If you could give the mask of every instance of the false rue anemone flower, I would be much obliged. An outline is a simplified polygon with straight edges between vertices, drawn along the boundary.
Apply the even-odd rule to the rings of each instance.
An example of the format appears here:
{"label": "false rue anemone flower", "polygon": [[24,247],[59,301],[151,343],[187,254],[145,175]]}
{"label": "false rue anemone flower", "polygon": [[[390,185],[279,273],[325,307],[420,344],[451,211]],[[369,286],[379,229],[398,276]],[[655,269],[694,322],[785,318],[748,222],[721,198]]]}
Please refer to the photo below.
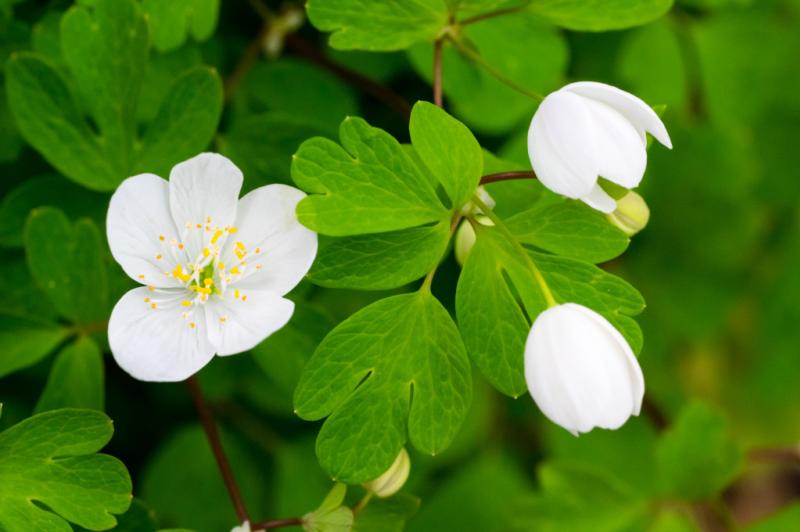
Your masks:
{"label": "false rue anemone flower", "polygon": [[644,379],[637,360],[625,339],[606,319],[591,309],[575,303],[567,303],[548,308],[536,318],[526,342],[524,364],[525,376],[531,396],[545,416],[575,435],[597,428],[616,429],[623,425],[630,416],[639,414],[644,394]]}
{"label": "false rue anemone flower", "polygon": [[174,166],[167,181],[153,174],[142,174],[126,179],[112,196],[107,217],[107,236],[112,254],[126,274],[144,286],[127,291],[114,308],[109,323],[109,343],[116,362],[133,377],[147,381],[179,381],[192,376],[216,355],[225,356],[247,351],[288,323],[295,305],[283,296],[299,283],[309,269],[317,252],[317,234],[298,223],[294,208],[306,194],[290,186],[274,184],[255,189],[238,199],[244,176],[230,160],[217,154],[205,153]]}
{"label": "false rue anemone flower", "polygon": [[631,94],[612,86],[595,82],[578,82],[567,85],[544,98],[534,115],[528,134],[528,152],[535,173],[544,186],[555,192],[574,199],[579,199],[598,210],[609,214],[616,209],[616,202],[598,183],[599,177],[627,189],[638,186],[644,174],[647,160],[647,144],[646,133],[650,133],[662,144],[671,149],[671,141],[663,122],[647,104]]}

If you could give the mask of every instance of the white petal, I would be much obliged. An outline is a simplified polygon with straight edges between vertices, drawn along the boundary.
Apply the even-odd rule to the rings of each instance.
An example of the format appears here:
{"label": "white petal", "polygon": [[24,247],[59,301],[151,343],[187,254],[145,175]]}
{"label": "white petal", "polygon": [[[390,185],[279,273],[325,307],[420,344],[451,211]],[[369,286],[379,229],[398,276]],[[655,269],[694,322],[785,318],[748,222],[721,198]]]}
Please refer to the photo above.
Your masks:
{"label": "white petal", "polygon": [[217,352],[221,356],[233,355],[251,349],[287,323],[293,314],[294,303],[270,291],[228,289],[223,298],[213,297],[206,304],[206,315],[209,337]]}
{"label": "white petal", "polygon": [[597,184],[595,186],[589,194],[581,198],[582,201],[591,207],[597,210],[608,214],[614,212],[617,206],[617,202]]}
{"label": "white petal", "polygon": [[[272,184],[254,190],[242,198],[239,204],[236,223],[237,233],[228,240],[221,256],[224,263],[228,269],[244,260],[245,264],[239,268],[242,273],[241,277],[234,280],[232,286],[243,289],[268,290],[279,295],[284,295],[300,282],[312,265],[317,251],[317,234],[300,224],[295,213],[296,205],[306,194],[288,185]],[[239,256],[235,255],[238,248]]]}
{"label": "white petal", "polygon": [[531,163],[540,181],[548,188],[553,191],[571,198],[580,198],[591,190],[597,179],[594,150],[594,122],[585,104],[585,99],[570,93],[559,92],[548,95],[538,108],[533,118],[528,135],[528,149]]}
{"label": "white petal", "polygon": [[[170,205],[173,218],[191,259],[194,260],[201,255],[203,248],[208,246],[218,228],[225,228],[234,225],[239,194],[243,180],[242,172],[228,159],[215,153],[204,153],[176,165],[170,173]],[[223,233],[216,241],[220,246],[224,243],[227,233]]]}
{"label": "white petal", "polygon": [[662,144],[671,149],[672,145],[669,135],[664,124],[652,108],[639,98],[614,86],[595,82],[576,82],[563,87],[561,91],[569,91],[604,103],[610,106],[626,117],[637,129],[644,140],[644,132],[648,132]]}
{"label": "white petal", "polygon": [[158,287],[176,287],[181,285],[178,281],[164,272],[171,272],[181,251],[176,248],[178,234],[170,213],[169,202],[169,189],[167,181],[153,174],[142,174],[127,179],[119,186],[111,198],[107,218],[107,236],[112,255],[130,277],[140,283]]}
{"label": "white petal", "polygon": [[621,114],[606,104],[585,98],[586,104],[595,123],[595,129],[596,135],[594,139],[596,148],[595,171],[599,175],[626,188],[633,188],[639,185],[644,174],[647,161],[646,144],[632,124]]}
{"label": "white petal", "polygon": [[637,361],[626,341],[607,320],[595,312],[580,305],[569,303],[546,310],[537,317],[527,341],[525,355],[525,373],[530,392],[539,407],[548,418],[574,433],[590,431],[593,427],[618,428],[633,414],[638,414],[644,390],[643,378]]}
{"label": "white petal", "polygon": [[196,373],[210,361],[214,354],[214,349],[209,340],[205,319],[205,312],[202,306],[183,307],[180,302],[191,297],[185,289],[150,290],[142,287],[127,292],[114,307],[109,323],[109,344],[113,355],[120,367],[135,378],[145,381],[171,382],[183,380]]}

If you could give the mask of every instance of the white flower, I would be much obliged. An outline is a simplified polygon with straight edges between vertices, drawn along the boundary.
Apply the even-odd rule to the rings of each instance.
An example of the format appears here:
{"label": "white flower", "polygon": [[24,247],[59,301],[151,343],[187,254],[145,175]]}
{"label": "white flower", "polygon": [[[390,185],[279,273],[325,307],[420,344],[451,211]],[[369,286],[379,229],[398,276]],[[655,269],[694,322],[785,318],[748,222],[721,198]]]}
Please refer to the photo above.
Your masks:
{"label": "white flower", "polygon": [[598,176],[627,189],[637,187],[643,176],[647,162],[646,133],[650,133],[661,143],[671,149],[671,142],[663,122],[647,104],[631,94],[609,85],[593,82],[578,82],[570,84],[547,96],[540,105],[533,118],[528,134],[528,150],[533,168],[539,180],[550,190],[568,197],[581,200],[596,209],[608,213],[615,211],[616,202],[598,185]]}
{"label": "white flower", "polygon": [[525,348],[525,376],[530,393],[539,408],[549,419],[576,435],[596,427],[618,429],[630,416],[639,414],[644,392],[644,379],[637,360],[625,339],[607,320],[589,308],[573,303],[567,303],[547,309],[537,317],[529,334]]}
{"label": "white flower", "polygon": [[244,521],[242,524],[231,529],[231,532],[251,532],[251,529],[249,521]]}
{"label": "white flower", "polygon": [[304,277],[316,256],[317,234],[300,225],[295,214],[296,205],[306,194],[287,185],[275,184],[258,188],[238,199],[243,179],[240,170],[225,157],[207,152],[173,167],[169,182],[153,174],[141,174],[124,181],[111,198],[107,219],[107,237],[113,256],[129,276],[144,286],[128,291],[114,307],[109,324],[109,345],[118,364],[133,377],[147,381],[179,381],[190,377],[217,355],[224,356],[246,351],[285,325],[293,313],[294,303],[282,297]]}
{"label": "white flower", "polygon": [[363,484],[364,488],[373,493],[380,498],[386,498],[390,497],[399,491],[408,479],[410,471],[410,458],[405,448],[402,448],[392,465],[381,475],[377,478],[367,483]]}

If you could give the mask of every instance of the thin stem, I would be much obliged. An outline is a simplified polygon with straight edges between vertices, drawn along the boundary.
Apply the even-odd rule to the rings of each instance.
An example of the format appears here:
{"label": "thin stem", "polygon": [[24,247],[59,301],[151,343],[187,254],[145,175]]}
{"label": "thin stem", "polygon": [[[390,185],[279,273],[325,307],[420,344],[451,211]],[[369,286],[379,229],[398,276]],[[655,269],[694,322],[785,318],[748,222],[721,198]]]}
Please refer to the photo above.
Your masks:
{"label": "thin stem", "polygon": [[255,531],[275,529],[285,527],[298,526],[302,526],[303,522],[302,518],[295,518],[279,519],[262,522],[251,525],[251,530]]}
{"label": "thin stem", "polygon": [[489,19],[497,17],[520,12],[524,10],[529,6],[525,5],[519,5],[521,6],[510,7],[497,10],[466,18],[458,22],[459,26],[465,26]]}
{"label": "thin stem", "polygon": [[433,94],[434,102],[438,107],[443,107],[442,90],[442,58],[443,40],[440,38],[435,41],[434,46],[434,60],[433,67],[434,71],[433,76]]}
{"label": "thin stem", "polygon": [[533,171],[511,171],[507,172],[504,172],[487,175],[482,177],[480,181],[480,185],[483,185],[500,181],[526,179],[538,179],[536,175]]}
{"label": "thin stem", "polygon": [[192,376],[186,381],[199,418],[210,444],[224,482],[229,494],[238,518],[240,522],[249,521],[245,505],[220,439],[218,430],[211,411],[205,399],[196,377]]}
{"label": "thin stem", "polygon": [[263,41],[269,30],[269,22],[265,22],[258,34],[248,46],[243,53],[232,73],[225,79],[224,86],[224,96],[225,102],[229,102],[233,94],[236,90],[244,77],[252,68],[257,62],[261,52]]}
{"label": "thin stem", "polygon": [[358,515],[367,506],[374,495],[374,492],[368,490],[365,495],[357,504],[353,509],[353,513],[354,517]]}
{"label": "thin stem", "polygon": [[530,256],[524,249],[499,217],[475,194],[471,200],[494,224],[496,228],[503,232],[510,241],[519,248],[525,260],[528,264],[536,280],[549,307],[557,306],[557,303],[546,281],[538,268]]}
{"label": "thin stem", "polygon": [[515,82],[503,74],[498,69],[488,62],[477,52],[465,44],[460,40],[456,38],[450,38],[450,40],[461,53],[476,64],[481,67],[498,80],[514,90],[539,102],[545,98],[542,95],[534,91],[531,91]]}

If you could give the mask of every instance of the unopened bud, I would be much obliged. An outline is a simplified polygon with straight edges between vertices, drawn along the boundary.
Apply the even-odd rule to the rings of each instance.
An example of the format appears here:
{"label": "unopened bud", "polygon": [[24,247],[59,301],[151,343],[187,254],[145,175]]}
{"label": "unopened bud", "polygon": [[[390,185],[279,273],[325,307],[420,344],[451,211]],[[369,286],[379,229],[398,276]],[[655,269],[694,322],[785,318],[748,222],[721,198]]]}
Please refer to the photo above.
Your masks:
{"label": "unopened bud", "polygon": [[[464,265],[470,252],[476,241],[476,234],[474,229],[469,221],[463,220],[457,230],[454,247],[456,261],[462,266]],[[482,225],[493,226],[494,224],[487,216],[477,215],[475,220]]]}
{"label": "unopened bud", "polygon": [[617,205],[616,210],[607,215],[610,222],[622,230],[629,236],[633,236],[644,228],[647,224],[649,220],[650,212],[645,200],[636,192],[630,191],[617,201]]}
{"label": "unopened bud", "polygon": [[377,478],[363,485],[365,489],[374,493],[377,497],[384,498],[390,497],[400,490],[405,483],[409,475],[410,469],[410,459],[407,451],[403,448],[389,469]]}
{"label": "unopened bud", "polygon": [[[478,198],[482,202],[490,209],[494,208],[496,204],[495,200],[490,195],[483,186],[478,186],[475,193]],[[462,216],[468,216],[478,214],[484,214],[480,208],[471,201],[462,207],[461,212]]]}

